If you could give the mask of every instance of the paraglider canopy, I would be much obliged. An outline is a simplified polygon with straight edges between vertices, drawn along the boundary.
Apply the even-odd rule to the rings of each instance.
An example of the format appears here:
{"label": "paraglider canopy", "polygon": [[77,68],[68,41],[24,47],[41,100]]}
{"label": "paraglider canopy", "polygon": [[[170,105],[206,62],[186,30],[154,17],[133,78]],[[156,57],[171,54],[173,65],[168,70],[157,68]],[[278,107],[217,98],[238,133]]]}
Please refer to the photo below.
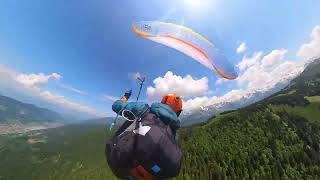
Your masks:
{"label": "paraglider canopy", "polygon": [[203,65],[211,69],[216,71],[219,75],[227,79],[232,80],[238,77],[236,72],[231,64],[227,59],[211,42],[201,35],[197,33],[191,29],[180,25],[158,21],[140,21],[132,24],[132,30],[140,36],[175,49],[189,56],[197,61]]}

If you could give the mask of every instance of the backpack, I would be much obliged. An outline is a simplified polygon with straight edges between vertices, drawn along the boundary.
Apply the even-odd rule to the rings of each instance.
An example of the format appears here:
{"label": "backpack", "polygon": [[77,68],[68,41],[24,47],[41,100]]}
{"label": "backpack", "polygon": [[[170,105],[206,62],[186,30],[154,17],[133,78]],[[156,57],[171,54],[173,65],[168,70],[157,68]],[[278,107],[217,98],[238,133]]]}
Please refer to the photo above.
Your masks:
{"label": "backpack", "polygon": [[180,148],[175,139],[175,134],[172,130],[169,125],[167,125],[162,121],[153,113],[147,112],[140,120],[140,118],[132,122],[126,121],[106,144],[105,150],[107,161],[111,170],[118,178],[125,179],[136,179],[140,180],[163,179],[177,176],[181,167],[182,153]]}

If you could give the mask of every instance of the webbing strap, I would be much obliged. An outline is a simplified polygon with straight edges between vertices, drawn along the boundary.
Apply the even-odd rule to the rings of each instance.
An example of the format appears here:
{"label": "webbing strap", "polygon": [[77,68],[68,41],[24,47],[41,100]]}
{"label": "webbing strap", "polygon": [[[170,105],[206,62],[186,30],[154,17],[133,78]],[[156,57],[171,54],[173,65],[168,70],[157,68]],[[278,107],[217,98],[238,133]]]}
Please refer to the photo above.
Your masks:
{"label": "webbing strap", "polygon": [[109,129],[108,127],[109,131],[111,131],[114,125],[115,125],[119,115],[127,106],[129,104],[126,104],[117,114],[113,122],[109,124]]}

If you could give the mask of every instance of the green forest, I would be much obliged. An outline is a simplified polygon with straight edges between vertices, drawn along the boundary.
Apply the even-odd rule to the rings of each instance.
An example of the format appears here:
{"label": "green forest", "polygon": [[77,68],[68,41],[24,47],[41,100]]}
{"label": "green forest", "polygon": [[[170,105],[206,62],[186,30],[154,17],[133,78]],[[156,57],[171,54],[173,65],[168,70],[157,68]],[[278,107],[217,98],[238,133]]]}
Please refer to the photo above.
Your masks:
{"label": "green forest", "polygon": [[[291,82],[286,88],[270,97],[244,108],[233,111],[225,112],[204,123],[189,127],[179,129],[179,142],[184,154],[182,168],[180,174],[176,179],[197,180],[216,179],[220,180],[239,179],[320,179],[320,61],[318,60],[309,65],[302,74]],[[112,179],[116,179],[106,165],[104,150],[106,138],[111,134],[106,134],[104,125],[98,124],[75,124],[63,127],[41,131],[36,131],[24,134],[0,136],[0,179]]]}
{"label": "green forest", "polygon": [[1,161],[0,166],[0,180],[71,180],[106,179],[111,180],[115,178],[110,170],[109,170],[105,160],[104,150],[106,139],[105,127],[101,124],[75,124],[54,129],[50,129],[43,131],[34,131],[27,134],[19,134],[12,136],[0,136],[0,157]]}
{"label": "green forest", "polygon": [[181,143],[184,154],[184,158],[182,171],[177,179],[320,179],[320,64],[318,60],[308,66],[300,76],[292,81],[288,87],[276,94],[264,100],[245,108],[230,112],[226,112],[219,116],[199,126],[181,129],[180,133]]}

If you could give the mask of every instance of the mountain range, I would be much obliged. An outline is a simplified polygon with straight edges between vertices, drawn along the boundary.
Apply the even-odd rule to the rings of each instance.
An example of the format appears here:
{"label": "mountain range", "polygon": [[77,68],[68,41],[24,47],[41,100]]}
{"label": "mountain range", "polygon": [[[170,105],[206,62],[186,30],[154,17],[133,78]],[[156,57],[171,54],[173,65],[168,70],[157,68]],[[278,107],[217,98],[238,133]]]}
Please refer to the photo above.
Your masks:
{"label": "mountain range", "polygon": [[64,121],[64,119],[59,113],[43,108],[41,108],[31,104],[24,103],[8,97],[0,95],[0,123],[10,123],[8,124],[16,123],[20,123],[24,124],[31,123],[49,123],[60,122]]}

